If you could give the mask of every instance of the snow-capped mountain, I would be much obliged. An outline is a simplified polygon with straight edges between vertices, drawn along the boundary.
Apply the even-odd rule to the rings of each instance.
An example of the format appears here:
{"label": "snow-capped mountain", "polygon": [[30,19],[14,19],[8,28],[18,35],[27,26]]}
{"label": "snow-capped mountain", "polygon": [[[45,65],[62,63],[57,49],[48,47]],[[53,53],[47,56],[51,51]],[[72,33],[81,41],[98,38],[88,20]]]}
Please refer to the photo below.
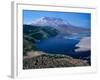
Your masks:
{"label": "snow-capped mountain", "polygon": [[52,27],[56,26],[57,27],[62,24],[62,25],[65,24],[66,24],[62,19],[58,18],[46,17],[42,17],[32,22],[32,25],[43,26],[54,26]]}
{"label": "snow-capped mountain", "polygon": [[87,29],[82,28],[72,25],[66,21],[66,22],[62,19],[61,18],[47,17],[41,17],[41,18],[34,20],[31,25],[39,26],[43,27],[47,26],[52,27],[56,29],[62,33],[64,34],[68,33],[66,34],[73,34],[80,33],[89,32],[89,30]]}

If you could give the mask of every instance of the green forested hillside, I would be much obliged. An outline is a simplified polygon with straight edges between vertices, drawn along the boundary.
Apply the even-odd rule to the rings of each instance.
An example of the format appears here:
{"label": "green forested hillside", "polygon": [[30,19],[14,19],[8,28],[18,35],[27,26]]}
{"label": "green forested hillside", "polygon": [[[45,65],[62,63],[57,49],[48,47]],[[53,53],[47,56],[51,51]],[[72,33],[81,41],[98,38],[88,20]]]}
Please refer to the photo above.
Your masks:
{"label": "green forested hillside", "polygon": [[58,31],[55,29],[47,26],[43,27],[37,26],[27,25],[23,25],[23,52],[25,56],[26,54],[26,52],[29,51],[34,50],[38,50],[38,48],[36,46],[36,42],[41,41],[39,40],[47,39],[51,37],[56,37],[54,36],[58,35],[59,31]]}

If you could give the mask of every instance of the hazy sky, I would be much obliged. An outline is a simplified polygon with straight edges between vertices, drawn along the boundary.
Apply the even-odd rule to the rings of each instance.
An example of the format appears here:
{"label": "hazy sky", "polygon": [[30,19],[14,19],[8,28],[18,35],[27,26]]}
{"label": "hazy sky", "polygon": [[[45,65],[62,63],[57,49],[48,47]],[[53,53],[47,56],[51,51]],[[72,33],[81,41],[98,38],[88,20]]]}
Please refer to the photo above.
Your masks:
{"label": "hazy sky", "polygon": [[52,17],[59,18],[63,19],[67,24],[67,22],[73,25],[86,28],[90,28],[91,26],[91,14],[87,13],[80,13],[66,12],[59,12],[45,11],[41,11],[27,10],[23,10],[23,23],[26,24],[30,24],[35,20],[42,17]]}

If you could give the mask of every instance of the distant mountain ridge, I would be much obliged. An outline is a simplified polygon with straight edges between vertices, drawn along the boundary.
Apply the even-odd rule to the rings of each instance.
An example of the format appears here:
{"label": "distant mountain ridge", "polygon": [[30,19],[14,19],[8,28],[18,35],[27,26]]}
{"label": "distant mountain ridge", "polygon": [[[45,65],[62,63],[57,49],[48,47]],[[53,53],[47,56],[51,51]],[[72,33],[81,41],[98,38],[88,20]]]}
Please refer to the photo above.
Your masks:
{"label": "distant mountain ridge", "polygon": [[38,19],[37,19],[31,23],[33,24],[31,25],[44,26],[58,26],[62,24],[65,24],[63,20],[63,19],[51,17],[42,17]]}
{"label": "distant mountain ridge", "polygon": [[63,19],[51,17],[42,17],[40,18],[35,20],[30,24],[32,25],[44,27],[47,26],[52,27],[56,29],[62,33],[63,34],[68,34],[81,33],[89,33],[90,31],[90,29],[87,29],[75,26],[71,24],[66,21],[66,23]]}

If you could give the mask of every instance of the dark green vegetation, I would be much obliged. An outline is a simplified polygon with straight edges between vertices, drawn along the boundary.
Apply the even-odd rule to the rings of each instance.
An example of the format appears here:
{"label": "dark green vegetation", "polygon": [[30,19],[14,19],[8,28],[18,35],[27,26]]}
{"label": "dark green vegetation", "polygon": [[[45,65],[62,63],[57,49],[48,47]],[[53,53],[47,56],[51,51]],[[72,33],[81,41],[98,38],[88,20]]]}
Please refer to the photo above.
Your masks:
{"label": "dark green vegetation", "polygon": [[49,68],[64,67],[68,67],[83,66],[89,66],[89,65],[86,61],[78,59],[75,59],[71,57],[65,55],[55,54],[42,54],[42,55],[30,58],[25,58],[23,61],[23,69],[29,69],[44,68]]}
{"label": "dark green vegetation", "polygon": [[39,40],[47,39],[51,37],[56,37],[54,36],[58,35],[59,31],[58,31],[55,29],[48,26],[43,27],[30,25],[23,25],[23,54],[26,55],[27,51],[29,51],[34,50],[32,51],[36,50],[35,51],[39,49],[36,47],[36,42],[41,41]]}

